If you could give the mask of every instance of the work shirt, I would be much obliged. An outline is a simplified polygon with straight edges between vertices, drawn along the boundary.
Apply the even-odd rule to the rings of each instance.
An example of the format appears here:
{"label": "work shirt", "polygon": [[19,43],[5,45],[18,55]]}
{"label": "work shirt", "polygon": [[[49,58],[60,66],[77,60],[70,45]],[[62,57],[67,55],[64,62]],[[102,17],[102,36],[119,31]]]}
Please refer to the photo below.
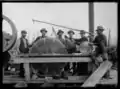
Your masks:
{"label": "work shirt", "polygon": [[96,50],[98,53],[102,53],[106,52],[107,43],[107,39],[105,35],[103,34],[96,36],[93,42],[94,43],[95,43],[97,47]]}
{"label": "work shirt", "polygon": [[84,36],[85,37],[83,37],[79,39],[75,39],[77,45],[81,45],[79,44],[85,41],[88,41],[88,38]]}
{"label": "work shirt", "polygon": [[34,42],[33,43],[37,42],[39,39],[46,38],[47,36],[42,37],[44,36],[38,36]]}

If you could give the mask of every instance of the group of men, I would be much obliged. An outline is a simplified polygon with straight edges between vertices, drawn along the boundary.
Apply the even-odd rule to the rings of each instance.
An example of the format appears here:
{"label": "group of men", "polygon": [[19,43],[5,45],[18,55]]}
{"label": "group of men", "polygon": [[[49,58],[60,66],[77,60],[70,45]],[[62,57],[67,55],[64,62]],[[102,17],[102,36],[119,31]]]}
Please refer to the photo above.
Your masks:
{"label": "group of men", "polygon": [[[87,41],[88,41],[88,38],[84,35],[87,33],[83,30],[80,31],[80,34],[81,38],[79,39],[75,39],[74,40],[73,35],[75,35],[74,31],[70,30],[68,32],[68,36],[69,36],[68,38],[65,34],[65,40],[63,37],[64,31],[60,30],[58,30],[57,34],[57,38],[64,44],[68,52],[68,53],[72,53],[77,52],[76,49],[76,45],[80,45],[82,42]],[[98,26],[96,31],[97,33],[97,35],[93,41],[93,42],[90,43],[90,45],[94,45],[93,44],[97,46],[95,54],[93,55],[92,56],[93,59],[96,60],[95,58],[100,55],[102,55],[103,61],[106,60],[108,60],[107,52],[106,49],[107,45],[107,41],[106,37],[103,33],[104,29],[102,26]],[[47,30],[44,28],[43,27],[40,31],[42,35],[42,36],[37,37],[35,41],[32,44],[32,45],[29,44],[27,39],[26,38],[27,32],[25,30],[21,31],[21,37],[18,42],[17,52],[18,51],[20,53],[28,53],[29,51],[29,47],[31,47],[34,43],[43,38],[44,38],[48,37],[46,36]],[[80,63],[72,63],[73,73],[73,75],[77,73],[80,74],[79,69],[82,68],[83,68],[84,71],[83,72],[87,71],[87,67],[84,63],[84,65]],[[24,77],[24,70],[22,62],[20,65],[20,71],[19,75],[22,77]],[[64,71],[69,71],[70,67],[70,63],[67,63],[66,67],[65,65]],[[106,77],[109,78],[109,74],[107,72],[106,76],[107,75]],[[72,45],[67,44],[69,43]],[[76,67],[77,64],[77,69]]]}

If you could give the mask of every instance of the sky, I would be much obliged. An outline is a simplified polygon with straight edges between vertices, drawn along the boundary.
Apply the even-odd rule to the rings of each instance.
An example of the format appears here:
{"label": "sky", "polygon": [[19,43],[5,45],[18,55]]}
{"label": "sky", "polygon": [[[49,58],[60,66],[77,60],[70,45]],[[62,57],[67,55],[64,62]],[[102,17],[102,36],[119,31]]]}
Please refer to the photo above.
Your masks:
{"label": "sky", "polygon": [[[41,28],[46,28],[48,31],[47,35],[49,36],[53,36],[54,38],[54,35],[52,31],[52,27],[54,27],[57,33],[58,29],[62,29],[66,35],[69,29],[62,28],[45,24],[43,23],[39,23],[37,22],[33,23],[32,20],[33,19],[37,20],[50,22],[56,24],[65,26],[82,30],[88,31],[89,27],[88,14],[88,3],[3,3],[2,6],[2,10],[3,14],[11,19],[14,23],[18,31],[18,37],[19,39],[21,30],[26,30],[28,33],[27,38],[28,38],[30,43],[39,35],[41,35],[39,31],[40,31]],[[108,31],[110,31],[106,29],[110,29],[111,31],[111,45],[116,45],[117,43],[117,3],[94,3],[94,25],[94,30],[96,29],[98,25],[102,25],[106,30],[104,32],[107,37],[108,35]],[[4,20],[3,21],[3,30],[8,32],[11,34],[11,29],[8,23]],[[74,38],[78,38],[80,37],[79,32],[75,32]]]}

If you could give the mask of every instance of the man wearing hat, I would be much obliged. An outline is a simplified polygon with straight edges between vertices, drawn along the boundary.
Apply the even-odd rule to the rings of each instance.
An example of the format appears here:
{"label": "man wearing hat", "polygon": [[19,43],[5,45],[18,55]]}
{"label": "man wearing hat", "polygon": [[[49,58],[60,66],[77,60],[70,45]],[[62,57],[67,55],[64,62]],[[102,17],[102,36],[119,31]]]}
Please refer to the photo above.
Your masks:
{"label": "man wearing hat", "polygon": [[[68,32],[69,37],[66,37],[66,41],[65,39],[66,43],[66,46],[68,53],[72,53],[76,51],[76,47],[74,38],[73,37],[74,33],[75,35],[74,31],[70,30]],[[67,64],[64,69],[65,71],[69,71],[70,68],[71,70],[70,65],[72,65],[72,66],[73,71],[75,66],[73,66],[77,63],[74,63],[70,64],[72,63],[67,63]]]}
{"label": "man wearing hat", "polygon": [[[18,38],[17,45],[17,52],[20,53],[25,54],[29,52],[29,44],[27,38],[26,40],[26,36],[27,32],[24,30],[21,31],[21,36],[19,40]],[[24,72],[23,63],[21,63],[20,66],[20,71],[19,75],[20,77],[24,77]]]}
{"label": "man wearing hat", "polygon": [[32,43],[34,43],[40,39],[42,38],[46,38],[47,36],[46,37],[47,30],[44,28],[43,27],[40,31],[42,35],[42,36],[37,37],[35,41]]}
{"label": "man wearing hat", "polygon": [[69,31],[68,32],[69,37],[66,38],[66,44],[68,52],[68,53],[72,53],[76,51],[75,38],[74,40],[73,36],[75,33],[71,30]]}
{"label": "man wearing hat", "polygon": [[58,39],[65,45],[65,41],[62,37],[62,36],[64,32],[62,30],[58,30],[57,35],[58,35]]}
{"label": "man wearing hat", "polygon": [[[103,61],[108,60],[108,56],[106,46],[107,48],[107,39],[105,35],[103,34],[104,28],[102,26],[98,26],[96,32],[97,30],[97,35],[94,40],[93,43],[97,46],[96,51],[95,57],[96,56],[97,57],[101,55],[103,60]],[[108,78],[106,79],[111,78],[110,75],[109,71],[105,74],[104,78]],[[99,65],[98,64],[98,66],[99,66]]]}
{"label": "man wearing hat", "polygon": [[[75,71],[74,70],[74,74],[77,73],[79,75],[87,73],[87,68],[88,70],[87,65],[86,63],[77,63],[77,67]],[[81,38],[80,39],[76,39],[76,44],[79,45],[84,42],[87,41],[88,41],[88,39],[85,35],[85,31],[83,30],[81,30],[80,33]],[[82,68],[83,68],[83,69],[82,70]],[[81,69],[81,70],[80,71],[80,69]]]}
{"label": "man wearing hat", "polygon": [[79,44],[85,41],[88,41],[88,39],[85,35],[85,31],[83,30],[81,30],[80,33],[81,38],[80,39],[76,39],[76,44],[79,45],[81,45]]}

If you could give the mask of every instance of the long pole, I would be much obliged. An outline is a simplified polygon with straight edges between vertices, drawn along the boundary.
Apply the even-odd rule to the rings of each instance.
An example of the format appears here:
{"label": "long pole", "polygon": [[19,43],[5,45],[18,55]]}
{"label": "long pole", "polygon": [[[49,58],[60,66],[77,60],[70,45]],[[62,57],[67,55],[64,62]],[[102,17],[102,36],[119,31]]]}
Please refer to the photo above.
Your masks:
{"label": "long pole", "polygon": [[[49,22],[43,21],[32,19],[33,23],[36,22],[38,22],[48,24],[55,26],[64,28],[69,29],[76,31],[81,31],[81,30],[68,27],[61,25],[54,24]],[[95,35],[93,33],[87,32],[85,32],[91,35]]]}
{"label": "long pole", "polygon": [[111,31],[109,28],[109,30],[108,41],[108,47],[110,47],[110,46],[111,34],[110,35]]}
{"label": "long pole", "polygon": [[[94,3],[92,2],[90,2],[88,7],[89,9],[89,33],[95,34],[94,33]],[[90,38],[89,42],[90,40],[90,43],[93,39],[94,38]]]}

